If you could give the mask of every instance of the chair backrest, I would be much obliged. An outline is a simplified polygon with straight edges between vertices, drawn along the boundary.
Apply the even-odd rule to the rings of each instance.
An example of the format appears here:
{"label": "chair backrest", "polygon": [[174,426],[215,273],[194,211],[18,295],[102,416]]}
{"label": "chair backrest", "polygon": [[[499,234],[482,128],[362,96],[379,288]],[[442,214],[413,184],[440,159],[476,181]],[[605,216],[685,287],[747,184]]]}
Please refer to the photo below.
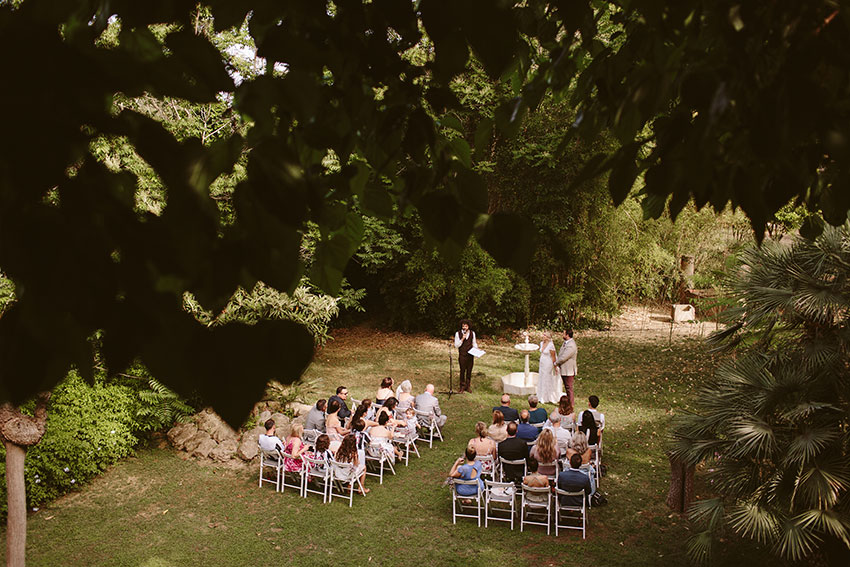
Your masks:
{"label": "chair backrest", "polygon": [[485,480],[485,490],[493,497],[505,500],[513,497],[516,492],[516,487],[514,483],[508,483]]}
{"label": "chair backrest", "polygon": [[327,467],[327,463],[324,458],[316,458],[307,454],[302,455],[302,459],[310,474],[316,476],[326,476],[330,469]]}
{"label": "chair backrest", "polygon": [[427,427],[431,427],[434,416],[434,412],[427,412],[415,409],[415,413],[420,425]]}
{"label": "chair backrest", "polygon": [[529,502],[536,503],[544,503],[548,504],[551,492],[549,487],[531,487],[523,483],[522,488],[524,499]]}
{"label": "chair backrest", "polygon": [[345,463],[337,461],[332,458],[330,464],[334,479],[346,482],[354,480],[354,476],[355,468],[353,463]]}
{"label": "chair backrest", "polygon": [[[453,491],[456,495],[457,487],[461,485],[466,485],[475,486],[477,490],[479,486],[479,482],[478,478],[469,480],[463,480],[459,478],[452,479]],[[462,496],[465,498],[469,498],[471,496]]]}
{"label": "chair backrest", "polygon": [[585,491],[583,489],[579,491],[573,492],[565,491],[556,487],[555,492],[559,507],[573,509],[585,509],[586,505]]}
{"label": "chair backrest", "polygon": [[[508,460],[501,457],[499,459],[503,477],[507,476],[519,482],[526,474],[527,470],[527,463],[526,459]],[[519,472],[519,467],[522,467],[522,472]]]}
{"label": "chair backrest", "polygon": [[315,444],[316,439],[321,435],[321,432],[315,429],[308,429],[303,431],[303,441],[308,444]]}
{"label": "chair backrest", "polygon": [[272,466],[277,466],[282,463],[283,455],[279,449],[268,450],[263,448],[264,447],[259,447],[260,454],[261,453],[264,464]]}
{"label": "chair backrest", "polygon": [[482,467],[480,472],[483,474],[493,474],[495,467],[495,458],[491,455],[479,455],[475,457],[475,461],[481,462]]}

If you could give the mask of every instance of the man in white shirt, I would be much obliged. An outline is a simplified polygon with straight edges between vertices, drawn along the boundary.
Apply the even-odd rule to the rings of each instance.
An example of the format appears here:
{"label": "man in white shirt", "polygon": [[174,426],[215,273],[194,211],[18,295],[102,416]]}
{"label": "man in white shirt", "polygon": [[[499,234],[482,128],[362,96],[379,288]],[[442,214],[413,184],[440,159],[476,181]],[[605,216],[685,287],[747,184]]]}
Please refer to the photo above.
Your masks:
{"label": "man in white shirt", "polygon": [[276,425],[273,419],[268,419],[264,425],[267,433],[259,435],[259,446],[266,451],[273,451],[277,449],[282,451],[284,447],[283,443],[276,435]]}
{"label": "man in white shirt", "polygon": [[570,431],[562,427],[562,420],[560,414],[556,412],[553,412],[544,428],[552,430],[561,456],[565,455],[568,447],[569,447],[572,435]]}

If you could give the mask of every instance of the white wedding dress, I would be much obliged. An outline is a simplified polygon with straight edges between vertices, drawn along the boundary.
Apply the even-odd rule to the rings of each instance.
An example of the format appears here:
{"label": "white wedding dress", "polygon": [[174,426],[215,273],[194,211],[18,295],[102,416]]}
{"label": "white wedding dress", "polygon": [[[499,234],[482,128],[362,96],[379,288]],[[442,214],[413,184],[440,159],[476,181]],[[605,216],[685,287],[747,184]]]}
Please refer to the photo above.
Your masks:
{"label": "white wedding dress", "polygon": [[561,381],[559,373],[552,361],[551,353],[556,352],[554,344],[551,340],[540,344],[540,358],[538,374],[537,394],[539,399],[539,403],[544,403],[557,404],[563,394]]}

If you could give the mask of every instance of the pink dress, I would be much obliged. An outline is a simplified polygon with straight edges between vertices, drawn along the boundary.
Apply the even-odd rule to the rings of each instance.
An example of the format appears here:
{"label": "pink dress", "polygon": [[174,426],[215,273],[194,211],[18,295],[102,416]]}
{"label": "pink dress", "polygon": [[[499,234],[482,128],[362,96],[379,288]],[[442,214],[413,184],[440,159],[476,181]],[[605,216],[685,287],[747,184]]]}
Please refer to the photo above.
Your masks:
{"label": "pink dress", "polygon": [[[293,458],[288,456],[284,458],[284,467],[285,471],[290,472],[297,472],[301,470],[303,465],[303,462],[301,458]],[[292,439],[287,445],[285,449],[285,453],[291,454],[293,450],[294,440],[296,439]]]}

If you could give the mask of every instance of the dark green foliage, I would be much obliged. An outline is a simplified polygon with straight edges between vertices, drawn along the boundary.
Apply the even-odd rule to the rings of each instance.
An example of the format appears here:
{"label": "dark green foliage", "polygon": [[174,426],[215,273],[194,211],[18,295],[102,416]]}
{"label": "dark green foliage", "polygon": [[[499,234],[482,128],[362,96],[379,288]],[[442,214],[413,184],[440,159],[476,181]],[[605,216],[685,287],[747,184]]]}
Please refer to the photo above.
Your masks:
{"label": "dark green foliage", "polygon": [[[27,450],[25,476],[28,507],[37,507],[89,481],[116,461],[133,453],[142,436],[148,432],[172,425],[176,419],[189,413],[193,409],[178,399],[175,394],[150,377],[126,378],[116,382],[106,382],[99,378],[90,386],[76,372],[71,372],[53,391],[48,411],[47,431],[41,442]],[[5,517],[6,506],[5,461],[0,459],[3,480],[0,484],[0,516]]]}
{"label": "dark green foliage", "polygon": [[[382,217],[417,210],[426,242],[456,263],[472,236],[505,267],[524,271],[532,257],[514,244],[549,237],[524,216],[483,198],[485,163],[473,164],[493,132],[506,137],[521,131],[525,117],[544,104],[549,92],[578,106],[573,129],[561,133],[555,164],[577,136],[588,152],[600,132],[609,131],[619,144],[603,148],[587,175],[612,171],[607,186],[616,203],[628,198],[633,180],[645,179],[644,211],[655,218],[667,207],[674,218],[690,200],[722,210],[728,202],[745,210],[758,235],[780,206],[795,198],[839,224],[847,213],[848,38],[846,5],[822,0],[737,5],[711,0],[605,2],[582,1],[366,2],[212,2],[201,8],[194,2],[28,0],[0,5],[0,50],[12,54],[5,71],[15,84],[0,91],[0,105],[9,110],[0,144],[0,267],[16,284],[17,302],[0,321],[0,398],[18,403],[54,386],[72,365],[89,368],[89,335],[102,328],[105,360],[117,372],[139,357],[165,383],[181,392],[197,391],[236,425],[269,379],[294,380],[312,357],[309,332],[284,322],[203,329],[181,311],[183,292],[191,292],[206,310],[220,311],[238,286],[251,290],[258,281],[290,293],[304,274],[300,244],[309,222],[320,232],[309,274],[331,296],[339,290],[346,265],[365,234],[359,209]],[[482,106],[489,109],[465,136],[456,136],[460,94],[452,87],[472,54],[488,78],[506,80]],[[246,32],[265,72],[234,84],[212,34],[237,28]],[[208,129],[167,128],[144,103],[153,100],[184,102],[209,111]],[[137,212],[140,180],[164,187],[161,214]],[[103,143],[128,160],[128,170],[106,167]],[[231,195],[211,191],[224,178],[236,186]],[[206,139],[231,117],[220,138]],[[820,225],[809,221],[802,228],[813,234]]]}
{"label": "dark green foliage", "polygon": [[850,225],[839,228],[828,227],[817,240],[796,239],[791,248],[770,242],[745,252],[731,288],[738,305],[728,311],[730,325],[713,338],[719,345],[736,350],[735,358],[726,362],[699,392],[693,414],[679,418],[674,431],[674,453],[691,463],[707,462],[709,480],[716,497],[694,503],[690,515],[703,531],[691,541],[692,554],[704,560],[712,553],[712,536],[725,528],[751,540],[767,545],[777,555],[788,560],[846,565],[850,556],[850,516],[847,509],[850,496],[850,380],[848,373],[848,314],[850,310]]}

